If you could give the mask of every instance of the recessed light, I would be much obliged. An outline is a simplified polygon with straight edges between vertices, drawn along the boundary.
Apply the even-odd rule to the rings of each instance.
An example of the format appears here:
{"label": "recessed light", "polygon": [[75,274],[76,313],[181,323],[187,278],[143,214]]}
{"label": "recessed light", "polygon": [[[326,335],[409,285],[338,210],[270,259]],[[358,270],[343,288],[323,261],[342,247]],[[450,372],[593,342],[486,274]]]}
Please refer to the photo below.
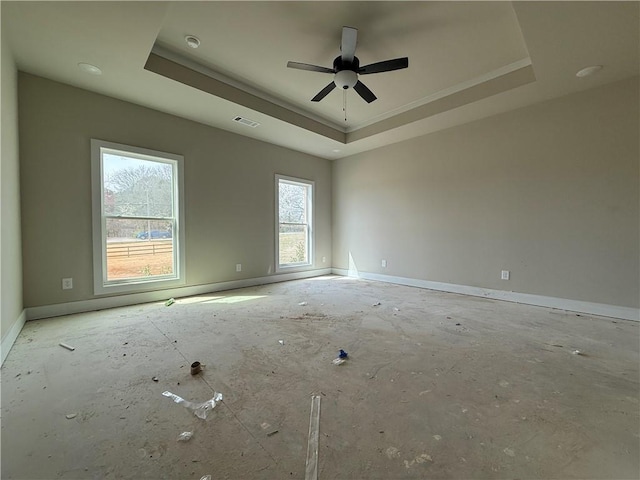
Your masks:
{"label": "recessed light", "polygon": [[185,41],[188,46],[194,49],[198,48],[200,45],[200,40],[196,37],[192,35],[188,35],[185,37]]}
{"label": "recessed light", "polygon": [[576,76],[581,78],[584,77],[592,75],[598,72],[603,69],[603,65],[592,65],[594,66],[589,66],[584,68],[580,70],[576,73]]}
{"label": "recessed light", "polygon": [[89,74],[96,75],[100,75],[102,74],[102,70],[98,67],[94,65],[86,63],[80,62],[82,63],[78,63],[78,68],[84,72]]}

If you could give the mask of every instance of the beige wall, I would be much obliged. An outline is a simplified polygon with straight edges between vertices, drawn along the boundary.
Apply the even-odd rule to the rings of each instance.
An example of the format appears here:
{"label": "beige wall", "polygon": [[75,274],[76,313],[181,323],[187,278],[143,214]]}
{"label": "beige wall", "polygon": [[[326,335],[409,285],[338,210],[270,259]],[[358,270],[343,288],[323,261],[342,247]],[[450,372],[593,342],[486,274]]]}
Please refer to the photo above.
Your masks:
{"label": "beige wall", "polygon": [[[274,251],[273,176],[278,173],[316,180],[316,259],[327,256],[327,265],[348,269],[349,253],[360,271],[638,308],[639,304],[639,214],[638,78],[579,93],[336,161],[332,167],[328,161],[239,136],[145,108],[25,74],[19,74],[25,307],[38,306],[92,298],[91,204],[89,142],[96,138],[185,155],[185,183],[188,286],[269,275],[273,272]],[[3,335],[5,330],[5,179],[5,130],[3,124]],[[60,278],[74,277],[74,290],[61,291]],[[501,269],[511,270],[510,281],[500,281]],[[333,256],[331,248],[331,203],[333,199]],[[243,263],[243,273],[235,273],[234,264]],[[380,268],[381,259],[388,260],[388,268]]]}
{"label": "beige wall", "polygon": [[22,266],[20,208],[18,135],[17,69],[6,41],[2,37],[1,64],[1,154],[0,177],[1,210],[0,267],[1,273],[0,293],[1,335],[3,340],[23,312],[22,286]]}
{"label": "beige wall", "polygon": [[[350,254],[359,271],[629,307],[639,307],[639,162],[638,77],[629,80],[568,96],[336,161],[333,166],[333,267],[348,269]],[[500,281],[501,269],[512,271],[510,281]],[[381,268],[381,259],[388,260],[388,268]]]}
{"label": "beige wall", "polygon": [[[331,167],[329,161],[268,144],[128,103],[30,75],[19,73],[21,171],[24,268],[24,300],[26,308],[93,298],[91,225],[90,140],[94,138],[183,155],[185,159],[186,255],[187,286],[266,276],[274,273],[274,175],[278,173],[315,181],[316,191],[315,220],[316,268],[329,267],[331,259]],[[74,290],[61,290],[62,277],[73,277]],[[242,263],[242,273],[235,273],[235,263]],[[320,262],[322,255],[328,259],[326,265]]]}

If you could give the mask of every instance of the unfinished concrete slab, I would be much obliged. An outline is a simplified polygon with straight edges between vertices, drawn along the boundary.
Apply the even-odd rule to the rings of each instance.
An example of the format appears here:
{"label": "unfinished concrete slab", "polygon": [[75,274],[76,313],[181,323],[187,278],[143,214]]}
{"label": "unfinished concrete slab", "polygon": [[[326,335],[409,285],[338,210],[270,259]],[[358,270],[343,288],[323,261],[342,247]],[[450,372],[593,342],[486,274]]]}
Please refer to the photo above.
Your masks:
{"label": "unfinished concrete slab", "polygon": [[[199,479],[209,473],[213,479],[304,479],[312,395],[320,396],[318,479],[507,478],[639,478],[639,323],[341,277],[323,277],[179,299],[168,307],[162,302],[28,322],[2,367],[2,478],[13,479],[176,479]],[[204,420],[161,394],[167,390],[193,402],[205,402],[221,391],[223,398]],[[349,359],[338,367],[331,362],[343,348]],[[190,367],[195,360],[205,365],[201,373],[191,376]],[[194,432],[190,441],[176,441],[182,432]],[[61,342],[76,348],[72,351],[60,346]]]}

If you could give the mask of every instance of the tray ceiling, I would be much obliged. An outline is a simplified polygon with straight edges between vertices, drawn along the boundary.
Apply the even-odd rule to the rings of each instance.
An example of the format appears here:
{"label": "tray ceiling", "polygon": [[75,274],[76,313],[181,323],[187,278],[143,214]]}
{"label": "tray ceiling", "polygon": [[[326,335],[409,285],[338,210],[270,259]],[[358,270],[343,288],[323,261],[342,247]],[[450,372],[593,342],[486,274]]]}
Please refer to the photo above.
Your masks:
{"label": "tray ceiling", "polygon": [[[279,145],[328,158],[337,158],[638,74],[638,2],[328,2],[2,2],[2,26],[20,70],[56,80]],[[354,91],[346,91],[346,122],[343,93],[337,88],[318,104],[309,100],[332,80],[332,75],[286,68],[289,60],[331,67],[339,53],[341,30],[344,25],[358,28],[357,54],[362,65],[405,55],[410,58],[408,69],[360,77],[379,99],[368,105]],[[577,69],[596,64],[606,67],[596,76],[576,78]],[[77,69],[79,61],[97,65],[103,70],[102,76],[90,76]],[[261,124],[253,129],[232,121],[240,115]],[[186,46],[185,35],[196,35],[202,42],[197,50]]]}

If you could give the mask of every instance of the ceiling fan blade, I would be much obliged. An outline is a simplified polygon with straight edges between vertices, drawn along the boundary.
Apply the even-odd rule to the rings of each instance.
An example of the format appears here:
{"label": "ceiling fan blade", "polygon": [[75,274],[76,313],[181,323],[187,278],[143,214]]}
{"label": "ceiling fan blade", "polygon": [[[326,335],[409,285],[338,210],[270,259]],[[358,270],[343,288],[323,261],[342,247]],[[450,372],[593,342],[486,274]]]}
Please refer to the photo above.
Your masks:
{"label": "ceiling fan blade", "polygon": [[390,71],[407,68],[408,66],[408,57],[398,58],[379,62],[363,66],[359,68],[357,73],[362,74],[368,74],[385,72]]}
{"label": "ceiling fan blade", "polygon": [[357,39],[357,30],[356,28],[344,26],[342,32],[341,49],[341,53],[342,61],[348,63],[353,62],[356,47]]}
{"label": "ceiling fan blade", "polygon": [[331,73],[331,74],[335,73],[333,69],[325,67],[309,64],[289,61],[287,64],[287,67],[297,69],[310,71],[324,73]]}
{"label": "ceiling fan blade", "polygon": [[323,89],[314,97],[313,97],[311,101],[315,102],[319,102],[320,101],[333,90],[336,86],[336,85],[333,81],[329,84]]}
{"label": "ceiling fan blade", "polygon": [[358,80],[354,87],[353,87],[356,92],[368,103],[374,102],[377,98],[369,88],[365,86],[362,82]]}

